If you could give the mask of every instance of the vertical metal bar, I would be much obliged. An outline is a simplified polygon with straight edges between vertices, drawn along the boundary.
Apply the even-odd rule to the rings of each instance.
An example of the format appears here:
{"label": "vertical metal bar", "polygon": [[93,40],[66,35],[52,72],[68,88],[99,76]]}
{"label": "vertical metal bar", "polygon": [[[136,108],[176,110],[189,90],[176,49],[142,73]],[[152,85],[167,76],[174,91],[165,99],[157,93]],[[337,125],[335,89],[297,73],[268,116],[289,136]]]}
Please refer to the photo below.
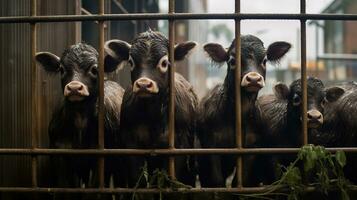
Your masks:
{"label": "vertical metal bar", "polygon": [[[104,149],[104,36],[104,21],[99,21],[99,49],[98,47],[99,55],[99,99],[98,97],[99,102],[98,123],[98,148],[100,149]],[[102,188],[104,187],[104,157],[102,156],[98,158],[98,165],[99,183],[99,187]],[[99,15],[104,15],[104,0],[99,0]]]}
{"label": "vertical metal bar", "polygon": [[[174,56],[175,34],[175,20],[169,20],[169,60],[171,64],[171,66],[169,69],[169,121],[168,119],[169,125],[168,123],[169,131],[169,149],[174,149],[175,147],[175,92],[175,82],[174,78],[175,72]],[[175,178],[175,161],[173,156],[169,156],[169,175],[173,178]],[[175,11],[175,1],[173,0],[169,0],[169,14],[173,14]]]}
{"label": "vertical metal bar", "polygon": [[[236,130],[235,128],[236,134],[236,144],[238,149],[242,149],[242,128],[241,107],[241,83],[240,79],[241,75],[241,50],[240,29],[240,24],[241,20],[239,19],[235,19],[235,41],[236,41],[235,45],[236,53],[235,57],[236,61],[235,76],[235,104],[236,102],[235,109],[235,116],[236,114],[235,120]],[[238,187],[242,187],[243,183],[242,182],[242,169],[243,165],[242,156],[238,156],[237,161],[237,185]],[[235,3],[235,13],[238,14],[240,13],[240,0],[236,0]]]}
{"label": "vertical metal bar", "polygon": [[[302,119],[302,123],[303,145],[307,144],[308,143],[307,130],[307,81],[306,60],[306,20],[300,20],[301,25],[301,75],[302,95],[303,100],[302,103],[302,111],[301,109],[302,115],[301,113]],[[306,11],[306,0],[300,0],[300,13],[305,15]]]}
{"label": "vertical metal bar", "polygon": [[319,75],[319,61],[318,57],[319,53],[319,26],[318,22],[316,22],[315,31],[315,44],[316,48],[315,53],[315,76],[318,77]]}
{"label": "vertical metal bar", "polygon": [[[38,145],[38,110],[37,103],[38,105],[37,84],[37,75],[36,62],[35,58],[37,47],[37,32],[36,23],[32,23],[30,24],[31,34],[31,67],[32,75],[31,86],[32,90],[31,92],[32,96],[31,101],[32,99],[32,114],[31,118],[32,122],[31,124],[32,128],[32,149],[36,149]],[[32,163],[32,187],[37,187],[38,183],[37,182],[37,166],[38,162],[36,154],[31,157]],[[31,3],[31,16],[36,16],[37,10],[37,0],[32,0]]]}

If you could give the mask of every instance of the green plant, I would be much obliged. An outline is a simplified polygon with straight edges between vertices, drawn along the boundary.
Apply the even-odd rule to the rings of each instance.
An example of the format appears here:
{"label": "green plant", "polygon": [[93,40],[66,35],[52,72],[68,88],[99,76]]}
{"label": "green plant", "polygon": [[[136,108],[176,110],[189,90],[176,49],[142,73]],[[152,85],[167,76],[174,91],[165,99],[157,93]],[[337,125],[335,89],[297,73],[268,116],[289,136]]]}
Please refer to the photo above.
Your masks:
{"label": "green plant", "polygon": [[[141,173],[136,183],[134,190],[136,190],[140,185],[144,177],[145,180],[146,188],[157,188],[160,190],[159,197],[160,195],[160,200],[162,200],[162,194],[161,190],[169,188],[173,190],[177,190],[181,188],[189,189],[193,187],[186,185],[176,180],[171,178],[167,173],[165,170],[159,169],[155,169],[152,174],[153,175],[149,174],[146,161],[144,165],[141,169]],[[135,191],[132,195],[132,200],[135,200],[137,196]]]}
{"label": "green plant", "polygon": [[[329,153],[323,146],[306,145],[302,147],[298,153],[296,160],[287,167],[281,166],[281,176],[276,182],[266,187],[266,191],[262,193],[243,195],[239,195],[242,199],[249,198],[272,199],[271,196],[286,196],[288,200],[294,200],[301,199],[301,196],[308,187],[313,187],[320,193],[327,195],[329,191],[337,189],[340,193],[341,200],[348,200],[350,199],[347,191],[349,184],[348,180],[344,177],[343,168],[346,164],[346,157],[344,151],[338,151],[334,154]],[[303,170],[299,169],[302,163]]]}

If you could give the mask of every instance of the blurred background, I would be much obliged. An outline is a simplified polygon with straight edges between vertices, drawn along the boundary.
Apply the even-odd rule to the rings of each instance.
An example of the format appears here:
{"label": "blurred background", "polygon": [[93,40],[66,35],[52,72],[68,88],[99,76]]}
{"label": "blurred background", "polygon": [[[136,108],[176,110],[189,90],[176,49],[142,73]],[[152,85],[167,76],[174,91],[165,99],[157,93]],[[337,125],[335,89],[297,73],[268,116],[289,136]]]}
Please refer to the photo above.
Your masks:
{"label": "blurred background", "polygon": [[[0,42],[1,46],[0,55],[0,90],[1,94],[0,103],[0,148],[31,148],[31,86],[30,24],[0,24]],[[313,21],[309,20],[307,24],[307,67],[309,76],[318,76],[328,85],[343,81],[356,80],[357,72],[357,21]],[[211,88],[223,81],[226,71],[226,65],[218,67],[211,62],[202,50],[202,45],[208,42],[217,42],[228,48],[234,36],[234,20],[178,20],[176,24],[176,42],[191,40],[197,41],[201,45],[185,60],[177,64],[177,71],[183,74],[193,85],[200,98]],[[241,30],[243,34],[252,34],[260,38],[267,47],[271,42],[284,40],[291,43],[293,47],[277,66],[269,65],[267,69],[267,86],[260,94],[271,93],[273,85],[279,81],[289,84],[293,80],[300,77],[300,22],[295,20],[243,20]],[[64,49],[75,43],[83,41],[98,48],[98,22],[70,22],[66,23],[38,23],[37,51],[50,51],[60,56]],[[61,101],[62,93],[59,75],[47,75],[42,69],[38,68],[37,73],[37,93],[39,101],[38,123],[39,131],[38,135],[40,147],[48,147],[47,129],[53,108]],[[0,186],[31,186],[31,159],[27,156],[0,156]],[[160,31],[167,35],[168,31],[168,22],[163,20],[107,21],[105,27],[106,39],[118,39],[130,41],[139,33],[151,29]],[[38,0],[38,15],[90,15],[98,12],[97,1],[89,0]],[[168,9],[168,0],[106,0],[106,13],[118,14],[123,13],[166,13]],[[300,13],[299,0],[241,0],[241,11],[245,13]],[[234,0],[176,0],[176,12],[203,13],[234,13]],[[307,13],[357,13],[357,0],[307,0]],[[30,16],[30,1],[18,0],[0,0],[0,16]],[[125,87],[130,83],[129,69],[124,69],[108,76],[108,78],[118,81]],[[39,165],[39,173],[47,173]]]}

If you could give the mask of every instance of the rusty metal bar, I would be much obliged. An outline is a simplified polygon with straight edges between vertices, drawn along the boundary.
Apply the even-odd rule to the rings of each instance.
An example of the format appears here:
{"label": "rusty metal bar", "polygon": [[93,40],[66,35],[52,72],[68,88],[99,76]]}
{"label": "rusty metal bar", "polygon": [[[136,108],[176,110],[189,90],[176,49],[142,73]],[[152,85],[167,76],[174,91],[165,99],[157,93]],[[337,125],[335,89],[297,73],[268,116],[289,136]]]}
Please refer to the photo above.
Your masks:
{"label": "rusty metal bar", "polygon": [[119,20],[174,20],[182,19],[180,20],[188,19],[197,20],[220,19],[239,19],[243,20],[248,19],[271,20],[353,20],[353,21],[357,20],[357,14],[262,14],[264,13],[256,14],[251,14],[243,13],[239,14],[231,13],[212,13],[208,14],[182,13],[169,14],[161,13],[133,13],[131,14],[116,14],[94,15],[89,16],[83,15],[65,15],[45,16],[23,17],[25,16],[5,17],[0,17],[0,23],[29,23],[60,22],[83,21],[91,21],[100,20],[104,21]]}
{"label": "rusty metal bar", "polygon": [[[249,193],[263,192],[267,189],[263,187],[258,187],[246,188],[242,187],[242,162],[241,155],[252,154],[268,154],[297,153],[300,148],[260,148],[244,149],[242,146],[242,138],[240,81],[237,82],[236,93],[236,138],[237,148],[211,149],[175,149],[175,126],[174,119],[175,115],[174,104],[174,58],[175,20],[180,19],[234,19],[236,30],[236,68],[235,72],[236,80],[240,80],[241,71],[240,62],[240,20],[249,19],[263,19],[267,20],[271,19],[300,20],[301,24],[301,77],[303,93],[303,143],[307,145],[307,121],[306,117],[307,105],[306,66],[306,20],[310,19],[321,20],[357,20],[357,14],[306,14],[306,0],[300,0],[300,14],[240,14],[240,0],[236,0],[235,9],[235,13],[229,14],[208,14],[174,13],[175,0],[169,0],[169,13],[165,14],[158,14],[154,13],[146,14],[139,13],[129,14],[104,14],[104,0],[99,0],[99,14],[88,16],[68,15],[46,16],[36,16],[36,0],[31,0],[31,16],[0,17],[0,23],[30,23],[31,31],[31,61],[32,77],[31,81],[32,93],[31,101],[32,111],[31,119],[32,123],[32,140],[31,138],[32,148],[26,149],[0,149],[0,155],[30,155],[32,160],[32,187],[0,187],[0,192],[34,192],[47,193],[55,192],[78,193],[129,193],[136,192],[140,193],[177,192],[199,193],[204,192],[226,192]],[[169,52],[170,60],[172,64],[169,70],[170,76],[169,129],[169,149],[104,149],[104,49],[104,20],[147,20],[149,19],[164,19],[169,20]],[[35,23],[52,22],[91,21],[99,20],[99,93],[98,140],[98,149],[38,149],[38,124],[37,73],[35,61],[37,29]],[[237,160],[237,169],[238,188],[204,188],[182,189],[173,190],[169,189],[143,189],[121,188],[104,188],[104,156],[111,155],[147,155],[152,156],[169,155],[169,171],[171,176],[175,177],[174,155],[189,155],[193,154],[235,154],[239,156]],[[99,175],[100,188],[47,188],[37,187],[37,155],[89,155],[98,156]],[[357,153],[357,148],[325,148],[332,153],[341,150],[348,152]],[[314,190],[310,186],[307,190]],[[355,191],[357,187],[352,187]]]}
{"label": "rusty metal bar", "polygon": [[[169,118],[168,122],[169,134],[168,138],[169,142],[169,149],[171,150],[175,149],[175,78],[175,69],[174,56],[175,34],[175,22],[173,19],[169,20],[169,60],[171,64],[171,66],[169,69],[169,107],[168,105],[169,111]],[[173,156],[169,157],[169,175],[173,178],[175,178],[175,160]],[[169,15],[170,15],[174,14],[175,10],[175,0],[169,0]]]}
{"label": "rusty metal bar", "polygon": [[[99,30],[98,28],[99,34],[99,45],[98,49],[99,57],[99,101],[98,106],[99,104],[98,119],[98,149],[104,149],[104,95],[104,42],[105,38],[104,31],[104,21],[99,21]],[[99,187],[104,189],[104,157],[99,157],[98,160]],[[98,3],[99,3],[99,15],[104,15],[104,0],[100,0]]]}
{"label": "rusty metal bar", "polygon": [[[41,155],[76,155],[80,156],[84,155],[105,156],[123,155],[146,156],[177,155],[197,155],[220,154],[224,155],[231,154],[241,155],[256,154],[293,154],[298,152],[301,148],[244,148],[240,149],[234,148],[211,148],[207,149],[102,149],[104,150],[96,149],[0,149],[0,155]],[[329,152],[333,153],[340,150],[345,152],[352,153],[357,153],[357,148],[353,147],[338,147],[334,148],[324,148]]]}
{"label": "rusty metal bar", "polygon": [[[31,83],[32,92],[31,90],[32,97],[31,98],[32,113],[31,117],[32,121],[31,125],[32,133],[32,148],[33,150],[37,148],[38,144],[38,128],[39,130],[38,123],[39,119],[38,118],[38,110],[37,103],[39,99],[38,100],[37,89],[37,70],[35,56],[36,56],[37,44],[37,30],[36,23],[30,23],[31,35],[31,69],[32,67],[31,74],[32,78]],[[38,183],[37,182],[37,168],[38,160],[36,155],[32,155],[31,159],[32,167],[31,169],[32,173],[32,187],[37,187]],[[31,3],[31,16],[36,16],[37,10],[37,0],[32,0]]]}
{"label": "rusty metal bar", "polygon": [[[300,23],[301,31],[300,36],[301,34],[301,76],[302,96],[302,111],[301,109],[302,115],[301,113],[302,119],[302,135],[303,133],[302,143],[303,145],[308,144],[308,140],[307,119],[307,79],[306,58],[306,20],[301,19]],[[300,13],[305,15],[306,11],[306,0],[300,0]]]}
{"label": "rusty metal bar", "polygon": [[318,57],[319,53],[319,29],[318,22],[314,23],[316,25],[315,28],[315,48],[316,46],[315,55],[315,74],[313,74],[317,77],[319,77],[319,61]]}
{"label": "rusty metal bar", "polygon": [[[241,20],[239,19],[235,19],[235,46],[236,52],[235,59],[236,61],[235,66],[236,64],[235,71],[235,123],[236,141],[237,149],[240,150],[242,149],[242,131],[241,98],[241,48],[240,31],[241,33],[240,26]],[[237,184],[238,188],[242,187],[243,183],[242,182],[243,166],[242,157],[238,155],[237,162],[237,166],[236,164],[237,170],[236,174],[237,178]],[[235,13],[238,14],[240,13],[240,0],[236,0],[235,3]]]}

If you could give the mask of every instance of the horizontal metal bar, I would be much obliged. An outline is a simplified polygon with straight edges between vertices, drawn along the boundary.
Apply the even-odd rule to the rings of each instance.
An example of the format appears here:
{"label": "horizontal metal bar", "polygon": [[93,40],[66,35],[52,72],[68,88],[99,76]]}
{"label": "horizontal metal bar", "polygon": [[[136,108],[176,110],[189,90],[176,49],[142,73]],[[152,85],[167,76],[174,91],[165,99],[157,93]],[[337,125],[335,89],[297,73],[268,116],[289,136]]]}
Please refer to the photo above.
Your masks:
{"label": "horizontal metal bar", "polygon": [[357,60],[357,54],[325,54],[317,56],[317,59],[326,60]]}
{"label": "horizontal metal bar", "polygon": [[[234,154],[238,155],[247,154],[293,154],[298,152],[301,148],[245,148],[241,149],[233,148],[220,148],[198,149],[101,149],[38,149],[0,149],[0,155],[90,155],[105,156],[124,155],[147,156],[174,155],[196,155],[219,154]],[[341,150],[345,152],[357,153],[357,148],[349,147],[344,147],[342,148],[326,148],[327,151],[334,152]]]}
{"label": "horizontal metal bar", "polygon": [[[238,193],[242,194],[257,193],[262,193],[267,191],[272,188],[266,187],[251,187],[229,188],[192,188],[164,189],[150,188],[152,189],[142,188],[135,189],[133,188],[48,188],[40,187],[36,188],[22,187],[0,187],[0,192],[17,192],[26,193],[30,192],[45,193],[105,193],[109,194],[116,193],[161,193],[211,193],[215,192],[224,193]],[[315,187],[306,187],[304,192],[310,192],[315,190]],[[355,185],[349,188],[349,190],[357,190]],[[280,190],[284,191],[284,187],[282,185]]]}
{"label": "horizontal metal bar", "polygon": [[130,14],[118,14],[92,15],[88,16],[82,15],[63,15],[41,16],[24,16],[4,17],[0,17],[0,23],[27,23],[60,22],[83,21],[93,21],[97,20],[99,21],[122,20],[155,20],[184,19],[209,20],[207,19],[239,19],[244,20],[249,19],[272,20],[329,20],[357,20],[357,14],[262,14],[264,13],[256,14],[215,13],[196,14],[198,13],[177,13],[173,14],[161,13],[134,13]]}

